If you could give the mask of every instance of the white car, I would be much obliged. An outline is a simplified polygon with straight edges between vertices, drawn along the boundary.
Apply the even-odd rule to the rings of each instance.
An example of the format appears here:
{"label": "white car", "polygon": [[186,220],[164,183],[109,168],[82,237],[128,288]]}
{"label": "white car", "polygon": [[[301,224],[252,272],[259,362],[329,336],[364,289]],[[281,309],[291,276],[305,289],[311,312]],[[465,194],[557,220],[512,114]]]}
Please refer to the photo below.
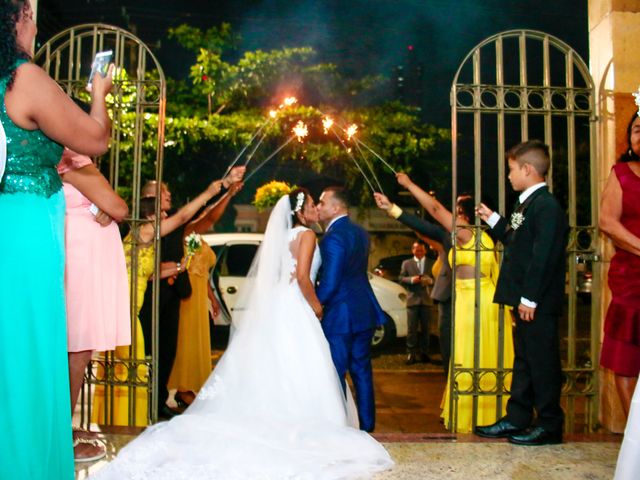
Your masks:
{"label": "white car", "polygon": [[[237,233],[206,234],[201,237],[210,245],[217,255],[217,263],[211,274],[210,281],[214,290],[222,300],[222,313],[215,318],[215,325],[229,325],[232,320],[233,312],[238,293],[242,286],[258,247],[263,239],[263,234],[257,233]],[[407,333],[407,319],[406,302],[407,294],[404,288],[395,283],[369,273],[369,278],[372,288],[377,299],[388,318],[387,323],[376,330],[371,346],[380,347],[396,337],[405,337]]]}

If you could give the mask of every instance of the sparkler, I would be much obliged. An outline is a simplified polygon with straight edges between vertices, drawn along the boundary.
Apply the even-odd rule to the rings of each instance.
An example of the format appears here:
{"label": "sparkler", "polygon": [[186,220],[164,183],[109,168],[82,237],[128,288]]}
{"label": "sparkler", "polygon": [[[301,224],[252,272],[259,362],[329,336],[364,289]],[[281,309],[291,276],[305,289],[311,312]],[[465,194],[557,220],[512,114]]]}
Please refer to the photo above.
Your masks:
{"label": "sparkler", "polygon": [[290,143],[297,138],[299,142],[302,142],[302,139],[308,135],[308,129],[306,125],[300,120],[292,129],[293,134],[281,145],[272,153],[259,164],[249,175],[245,177],[244,181],[246,182],[271,159]]}
{"label": "sparkler", "polygon": [[[271,109],[269,112],[268,118],[264,121],[252,135],[248,143],[243,148],[229,165],[226,170],[222,178],[222,179],[226,178],[229,173],[249,147],[254,141],[263,131],[267,127],[277,118],[278,110]],[[258,148],[266,136],[266,133],[264,133],[255,147],[251,151],[243,165],[245,166],[250,162]],[[280,110],[297,103],[297,98],[293,97],[286,97],[283,101],[283,103],[279,105],[278,109]]]}
{"label": "sparkler", "polygon": [[329,129],[331,129],[331,128],[334,123],[333,119],[331,117],[327,116],[325,116],[322,121],[322,123],[324,130],[324,134],[328,134]]}
{"label": "sparkler", "polygon": [[303,142],[303,138],[307,136],[308,134],[308,128],[301,120],[297,122],[297,123],[293,128],[292,130],[295,135],[298,139],[298,140],[301,144]]}
{"label": "sparkler", "polygon": [[296,103],[297,103],[297,98],[293,97],[286,97],[283,102],[283,105],[280,105],[280,108],[282,108],[285,106],[290,106]]}
{"label": "sparkler", "polygon": [[375,182],[379,188],[379,192],[384,194],[384,191],[379,180],[376,175],[373,167],[369,161],[367,159],[359,144],[355,143],[356,147],[361,156],[363,161],[368,168]]}
{"label": "sparkler", "polygon": [[[249,146],[253,143],[255,139],[266,127],[269,124],[276,118],[273,116],[268,119],[256,130],[248,142],[228,166],[222,178],[223,180],[227,177],[231,170],[237,163]],[[246,165],[250,159],[250,158],[243,164]]]}
{"label": "sparkler", "polygon": [[373,193],[377,192],[375,188],[356,159],[352,153],[350,148],[345,144],[343,140],[333,128],[331,130],[334,134],[343,147],[358,169],[366,182],[369,186]]}
{"label": "sparkler", "polygon": [[355,138],[355,142],[360,145],[364,147],[375,156],[388,168],[392,171],[394,175],[397,174],[397,171],[382,157],[376,152],[369,147],[368,145],[357,138]]}
{"label": "sparkler", "polygon": [[[395,174],[397,174],[396,170],[381,156],[362,141],[355,136],[358,131],[358,126],[355,124],[350,124],[346,129],[342,128],[342,130],[346,133],[348,141],[354,140],[358,144],[363,146],[379,159],[389,170]],[[328,129],[334,124],[334,120],[327,116],[326,115],[322,122],[325,127],[324,133],[326,134]],[[328,118],[328,127],[324,125]]]}
{"label": "sparkler", "polygon": [[243,165],[247,166],[251,160],[252,160],[253,156],[259,147],[266,136],[265,132],[251,151],[247,156],[247,158]]}
{"label": "sparkler", "polygon": [[349,126],[345,131],[347,135],[347,140],[351,140],[353,136],[357,133],[358,128],[356,124],[353,124]]}

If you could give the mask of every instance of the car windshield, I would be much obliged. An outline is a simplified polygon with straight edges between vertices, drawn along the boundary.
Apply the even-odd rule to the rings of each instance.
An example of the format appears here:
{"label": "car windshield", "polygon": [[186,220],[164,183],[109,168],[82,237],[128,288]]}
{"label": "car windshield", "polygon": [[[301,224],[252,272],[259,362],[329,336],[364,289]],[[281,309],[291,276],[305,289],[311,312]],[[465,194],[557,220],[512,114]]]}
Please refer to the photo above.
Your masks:
{"label": "car windshield", "polygon": [[216,252],[220,258],[217,266],[219,275],[224,276],[237,276],[242,277],[247,275],[254,257],[258,248],[258,244],[233,244],[227,246]]}

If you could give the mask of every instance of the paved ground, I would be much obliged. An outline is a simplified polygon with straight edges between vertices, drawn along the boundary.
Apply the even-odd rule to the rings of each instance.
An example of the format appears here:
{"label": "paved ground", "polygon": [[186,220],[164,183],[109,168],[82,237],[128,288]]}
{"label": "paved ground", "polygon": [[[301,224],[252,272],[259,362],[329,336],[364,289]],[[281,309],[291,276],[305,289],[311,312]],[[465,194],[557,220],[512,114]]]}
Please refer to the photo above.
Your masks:
{"label": "paved ground", "polygon": [[[440,364],[419,364],[406,367],[403,342],[399,340],[388,347],[384,353],[373,359],[377,414],[377,425],[375,437],[385,445],[396,463],[394,469],[376,476],[374,480],[425,480],[436,479],[473,480],[477,479],[554,480],[574,479],[605,480],[613,477],[621,436],[596,434],[567,435],[563,445],[539,447],[518,447],[503,441],[487,441],[471,435],[457,435],[448,433],[439,419],[441,398],[445,385],[445,377]],[[105,460],[94,464],[77,466],[77,480],[83,480],[102,466],[139,433],[141,429],[111,428],[102,436],[109,446],[109,454]],[[219,346],[214,352],[214,362],[222,352]],[[440,358],[434,351],[432,356],[436,361]],[[223,343],[224,339],[219,337],[217,342]]]}

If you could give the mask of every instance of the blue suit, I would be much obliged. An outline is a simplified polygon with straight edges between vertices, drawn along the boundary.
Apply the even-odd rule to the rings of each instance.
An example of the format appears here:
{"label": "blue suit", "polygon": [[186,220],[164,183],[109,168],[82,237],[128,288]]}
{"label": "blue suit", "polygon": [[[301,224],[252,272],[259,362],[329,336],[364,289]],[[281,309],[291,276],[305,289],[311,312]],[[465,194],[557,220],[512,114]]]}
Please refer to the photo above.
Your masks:
{"label": "blue suit", "polygon": [[375,297],[368,278],[369,237],[365,230],[352,222],[347,216],[334,221],[320,243],[322,258],[322,270],[316,294],[324,307],[322,327],[330,346],[332,358],[344,389],[346,389],[345,376],[348,370],[354,384],[361,430],[372,431],[375,426],[375,405],[370,354],[371,342],[375,328],[386,321],[386,317]]}

